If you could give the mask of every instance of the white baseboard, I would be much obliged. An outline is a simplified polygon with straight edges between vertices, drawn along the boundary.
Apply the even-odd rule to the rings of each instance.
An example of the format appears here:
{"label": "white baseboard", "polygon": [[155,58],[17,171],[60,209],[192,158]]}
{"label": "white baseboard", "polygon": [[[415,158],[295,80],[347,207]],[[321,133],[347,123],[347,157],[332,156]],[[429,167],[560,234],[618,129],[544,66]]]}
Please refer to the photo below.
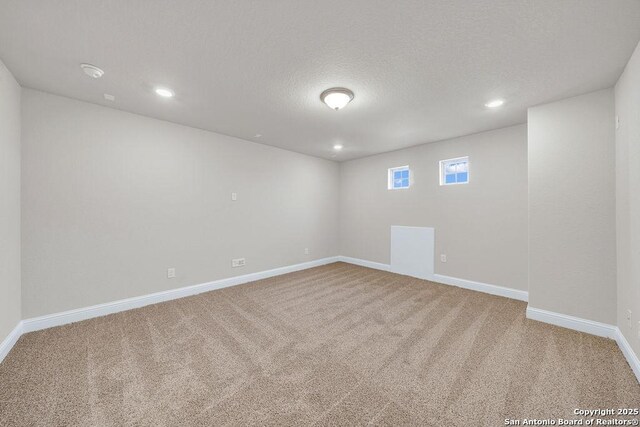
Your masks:
{"label": "white baseboard", "polygon": [[629,364],[637,379],[640,383],[640,361],[628,342],[620,330],[617,326],[580,318],[540,309],[528,307],[526,313],[526,317],[530,319],[598,336],[612,339],[616,341],[624,356]]}
{"label": "white baseboard", "polygon": [[339,256],[338,261],[369,268],[390,272],[392,271],[390,265],[371,261],[365,260],[349,257],[343,256]]}
{"label": "white baseboard", "polygon": [[625,337],[622,333],[619,328],[616,328],[617,331],[616,340],[622,352],[632,369],[635,375],[640,383],[640,361],[638,357],[631,347],[629,343]]}
{"label": "white baseboard", "polygon": [[526,318],[570,329],[598,336],[612,339],[616,339],[617,335],[617,327],[612,325],[576,317],[535,308],[528,306],[526,312]]}
{"label": "white baseboard", "polygon": [[312,261],[234,277],[223,279],[201,284],[155,293],[72,310],[23,320],[22,325],[22,333],[26,333],[76,322],[158,303],[181,298],[201,293],[255,281],[331,263],[337,262],[339,257],[330,257]]}
{"label": "white baseboard", "polygon": [[463,279],[438,274],[434,274],[433,281],[436,282],[463,288],[513,299],[528,302],[528,293],[529,292],[510,288]]}
{"label": "white baseboard", "polygon": [[[344,256],[335,256],[270,270],[243,275],[176,289],[140,296],[52,314],[23,320],[21,324],[21,334],[85,320],[176,299],[214,290],[246,283],[292,272],[340,261],[375,269],[386,271],[392,271],[390,265]],[[434,275],[434,281],[488,293],[526,301],[526,292],[514,290],[497,286],[439,275]]]}
{"label": "white baseboard", "polygon": [[[450,285],[476,291],[523,301],[528,301],[528,292],[489,284],[437,274],[435,274],[431,277],[422,279],[432,281],[443,284]],[[340,261],[352,264],[384,271],[393,272],[391,265],[344,256],[338,257]]]}
{"label": "white baseboard", "polygon": [[[242,284],[339,261],[384,271],[392,271],[390,265],[343,256],[336,256],[244,275],[166,291],[63,312],[24,320],[18,324],[0,345],[0,363],[4,359],[22,334],[30,332],[102,316],[214,290]],[[527,307],[526,314],[527,318],[603,337],[615,339],[636,376],[640,382],[640,361],[621,331],[615,326],[539,309]],[[432,281],[524,301],[528,299],[528,292],[473,281],[435,274]]]}
{"label": "white baseboard", "polygon": [[0,345],[0,363],[1,363],[13,347],[23,333],[23,324],[21,320],[16,326],[2,342]]}

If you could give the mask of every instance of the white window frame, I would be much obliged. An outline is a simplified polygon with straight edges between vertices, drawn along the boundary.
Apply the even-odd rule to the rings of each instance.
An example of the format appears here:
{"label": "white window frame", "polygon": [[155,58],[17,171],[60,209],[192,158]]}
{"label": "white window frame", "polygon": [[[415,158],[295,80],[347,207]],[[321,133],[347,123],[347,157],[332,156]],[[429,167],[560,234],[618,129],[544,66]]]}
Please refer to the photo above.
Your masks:
{"label": "white window frame", "polygon": [[[412,183],[412,175],[410,167],[407,165],[403,166],[395,167],[388,169],[388,190],[406,190],[410,188]],[[399,171],[408,170],[408,187],[394,187],[393,183],[394,179],[393,178],[394,172]]]}
{"label": "white window frame", "polygon": [[[460,157],[442,160],[439,161],[440,183],[441,186],[458,185],[462,185],[470,183],[470,164],[469,155]],[[452,163],[456,163],[463,161],[467,162],[467,178],[466,182],[462,182],[446,183],[445,180],[445,170],[446,166]]]}

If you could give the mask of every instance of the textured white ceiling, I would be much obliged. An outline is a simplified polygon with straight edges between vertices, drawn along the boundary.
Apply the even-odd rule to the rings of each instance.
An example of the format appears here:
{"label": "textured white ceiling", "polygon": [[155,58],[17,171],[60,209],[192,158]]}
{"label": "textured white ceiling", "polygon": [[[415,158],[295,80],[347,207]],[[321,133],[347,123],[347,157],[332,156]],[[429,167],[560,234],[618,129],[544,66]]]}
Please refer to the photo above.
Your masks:
{"label": "textured white ceiling", "polygon": [[[218,1],[196,0],[0,0],[0,57],[24,86],[322,157],[331,158],[335,142],[345,146],[334,160],[343,160],[524,122],[529,106],[614,85],[640,37],[640,0],[447,0],[416,1],[364,0],[240,0]],[[326,87],[343,86],[355,91],[355,100],[342,111],[332,111],[320,102],[319,95]],[[82,61],[104,68],[105,76],[99,80],[89,79],[78,67]],[[176,91],[176,99],[160,100],[151,89],[160,83]],[[488,111],[482,104],[495,96],[507,99],[504,108]],[[115,102],[104,101],[103,92],[116,96]]]}

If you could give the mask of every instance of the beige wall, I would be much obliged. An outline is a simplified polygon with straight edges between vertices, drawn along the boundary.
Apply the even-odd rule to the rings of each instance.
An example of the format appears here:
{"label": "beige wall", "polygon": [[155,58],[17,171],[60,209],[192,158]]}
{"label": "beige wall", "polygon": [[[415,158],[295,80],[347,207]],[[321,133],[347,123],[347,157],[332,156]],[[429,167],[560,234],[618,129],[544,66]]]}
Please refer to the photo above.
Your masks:
{"label": "beige wall", "polygon": [[612,88],[531,108],[528,113],[529,200],[529,303],[532,307],[611,324],[616,323],[615,173],[614,110],[614,96]]}
{"label": "beige wall", "polygon": [[[341,163],[340,234],[342,255],[388,264],[390,260],[390,225],[399,225],[436,227],[436,252],[435,271],[439,274],[527,291],[527,135],[526,124],[512,127],[424,145],[356,160]],[[470,156],[470,181],[469,185],[439,186],[439,160],[447,159],[466,155]],[[387,190],[387,172],[388,168],[409,165],[415,180],[409,190]],[[440,262],[440,253],[447,253],[447,263]]]}
{"label": "beige wall", "polygon": [[20,145],[20,86],[0,60],[0,342],[2,342],[17,325],[21,319],[20,260]]}
{"label": "beige wall", "polygon": [[[640,43],[615,87],[615,112],[619,119],[620,125],[616,132],[616,182],[617,218],[618,292],[618,326],[638,356],[640,353],[640,340],[638,336],[640,329],[640,189]],[[631,321],[627,321],[627,309],[632,311]]]}
{"label": "beige wall", "polygon": [[[24,88],[22,105],[23,123],[22,219],[23,223],[23,313],[26,318],[308,261],[338,254],[337,215],[339,168],[337,163],[40,92]],[[231,258],[246,257],[247,267],[231,269]],[[169,266],[177,269],[176,279],[166,279]],[[231,201],[231,192],[238,192],[238,201]],[[304,248],[310,248],[310,255],[304,255]]]}

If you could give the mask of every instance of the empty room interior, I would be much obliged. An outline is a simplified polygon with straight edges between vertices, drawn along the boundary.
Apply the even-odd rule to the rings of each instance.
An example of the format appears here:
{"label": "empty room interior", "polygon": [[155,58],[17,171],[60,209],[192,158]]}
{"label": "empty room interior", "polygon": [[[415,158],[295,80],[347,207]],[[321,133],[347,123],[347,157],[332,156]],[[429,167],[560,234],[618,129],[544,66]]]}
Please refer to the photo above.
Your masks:
{"label": "empty room interior", "polygon": [[200,0],[0,0],[0,426],[119,426],[382,425],[394,426],[639,425],[640,403],[640,1],[636,0],[339,0],[210,1]]}

